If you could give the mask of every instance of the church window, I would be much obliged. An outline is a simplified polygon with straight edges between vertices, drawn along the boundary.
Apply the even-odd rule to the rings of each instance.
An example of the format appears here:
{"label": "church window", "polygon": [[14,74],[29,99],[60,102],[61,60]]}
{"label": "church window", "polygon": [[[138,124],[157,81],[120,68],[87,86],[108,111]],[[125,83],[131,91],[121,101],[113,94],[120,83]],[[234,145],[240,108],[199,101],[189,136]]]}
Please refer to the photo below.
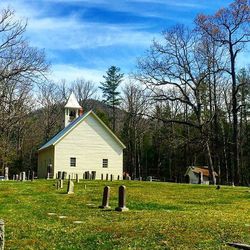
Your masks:
{"label": "church window", "polygon": [[75,157],[71,157],[70,160],[70,166],[72,167],[76,167],[76,158]]}
{"label": "church window", "polygon": [[102,162],[103,168],[108,168],[108,159],[103,159],[103,164]]}

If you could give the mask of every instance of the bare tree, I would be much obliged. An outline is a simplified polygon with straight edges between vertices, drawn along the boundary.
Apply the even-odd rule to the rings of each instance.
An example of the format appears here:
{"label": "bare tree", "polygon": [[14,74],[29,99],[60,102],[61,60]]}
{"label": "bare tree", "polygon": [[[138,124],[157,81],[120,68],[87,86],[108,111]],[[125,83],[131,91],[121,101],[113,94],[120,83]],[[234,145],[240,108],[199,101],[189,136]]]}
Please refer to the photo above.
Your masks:
{"label": "bare tree", "polygon": [[22,129],[25,123],[27,116],[31,109],[30,101],[31,99],[31,92],[34,83],[44,79],[44,75],[48,68],[48,64],[46,63],[44,53],[30,46],[28,42],[24,37],[26,26],[26,22],[16,19],[14,11],[7,9],[3,9],[0,13],[0,98],[0,114],[1,118],[0,123],[0,132],[1,136],[0,141],[1,148],[0,151],[4,151],[0,155],[0,160],[2,167],[13,161],[14,157],[13,156],[14,149],[19,148],[22,135]]}
{"label": "bare tree", "polygon": [[199,131],[208,155],[209,166],[210,172],[213,177],[213,183],[215,183],[214,169],[209,142],[209,138],[206,134],[207,128],[211,120],[204,111],[204,99],[206,80],[212,72],[207,70],[207,56],[201,56],[200,51],[202,47],[199,36],[196,32],[180,25],[178,25],[163,33],[163,42],[161,43],[154,41],[153,45],[152,45],[147,57],[139,62],[139,71],[136,78],[148,87],[147,88],[151,90],[154,100],[161,101],[166,101],[178,103],[182,106],[182,113],[186,108],[189,114],[184,120],[182,116],[172,119],[164,119],[164,117],[156,117],[166,123],[172,123],[183,124],[195,128]]}
{"label": "bare tree", "polygon": [[38,104],[41,109],[42,115],[41,120],[43,121],[41,125],[43,129],[44,133],[43,140],[46,141],[59,130],[62,126],[62,120],[64,112],[63,105],[62,106],[63,101],[60,95],[58,86],[54,83],[52,82],[48,82],[45,84],[39,85],[39,92],[37,100]]}
{"label": "bare tree", "polygon": [[131,81],[131,82],[127,83],[123,89],[123,99],[122,106],[125,111],[124,122],[123,136],[127,146],[127,159],[126,166],[127,164],[126,170],[134,177],[138,176],[142,176],[143,167],[141,164],[142,148],[142,144],[143,136],[147,131],[148,126],[148,122],[143,115],[148,107],[149,106],[148,97],[145,90],[142,89],[138,84]]}
{"label": "bare tree", "polygon": [[199,15],[196,20],[196,23],[200,30],[201,31],[212,39],[221,46],[225,47],[229,60],[229,66],[226,72],[230,75],[231,79],[231,84],[232,106],[233,128],[233,155],[234,153],[233,161],[234,167],[233,178],[237,184],[241,182],[240,164],[239,153],[239,143],[238,114],[240,107],[238,104],[237,95],[241,84],[237,84],[236,73],[236,67],[237,57],[239,53],[243,50],[246,43],[250,41],[250,8],[247,0],[235,0],[228,8],[224,8],[219,10],[215,15],[209,16],[203,15]]}
{"label": "bare tree", "polygon": [[93,82],[85,80],[86,79],[77,79],[71,84],[71,88],[74,92],[81,106],[87,108],[86,105],[87,105],[87,101],[92,98],[95,98],[97,88]]}

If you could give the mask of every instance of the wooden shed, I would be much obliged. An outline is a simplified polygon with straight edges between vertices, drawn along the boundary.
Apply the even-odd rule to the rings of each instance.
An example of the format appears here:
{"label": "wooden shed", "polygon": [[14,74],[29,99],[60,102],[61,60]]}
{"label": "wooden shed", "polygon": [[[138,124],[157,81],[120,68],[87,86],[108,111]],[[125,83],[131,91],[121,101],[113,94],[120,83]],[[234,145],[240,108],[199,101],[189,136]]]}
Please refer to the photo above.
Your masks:
{"label": "wooden shed", "polygon": [[[197,184],[209,184],[210,175],[209,170],[207,166],[189,166],[185,174],[186,183]],[[218,175],[215,171],[214,174],[217,180]]]}

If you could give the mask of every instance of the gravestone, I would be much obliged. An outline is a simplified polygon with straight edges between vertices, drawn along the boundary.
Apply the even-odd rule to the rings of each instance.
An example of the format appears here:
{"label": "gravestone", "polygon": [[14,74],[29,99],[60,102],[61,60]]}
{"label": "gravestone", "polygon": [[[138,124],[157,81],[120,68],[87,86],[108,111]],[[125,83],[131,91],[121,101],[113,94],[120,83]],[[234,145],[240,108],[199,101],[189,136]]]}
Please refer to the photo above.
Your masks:
{"label": "gravestone", "polygon": [[19,177],[19,175],[17,173],[16,176],[15,180],[18,181]]}
{"label": "gravestone", "polygon": [[120,180],[120,176],[118,174],[117,180]]}
{"label": "gravestone", "polygon": [[101,176],[101,180],[105,179],[104,178],[102,173]]}
{"label": "gravestone", "polygon": [[51,179],[50,178],[50,173],[48,171],[47,176],[47,180]]}
{"label": "gravestone", "polygon": [[22,176],[21,180],[24,181],[26,181],[26,173],[24,172],[22,172]]}
{"label": "gravestone", "polygon": [[19,176],[19,180],[22,181],[22,172],[20,172]]}
{"label": "gravestone", "polygon": [[31,181],[34,181],[35,176],[35,172],[33,170],[31,176]]}
{"label": "gravestone", "polygon": [[63,171],[62,178],[63,179],[67,179],[67,172]]}
{"label": "gravestone", "polygon": [[72,180],[71,182],[71,177],[69,174],[68,185],[67,190],[67,194],[74,194],[74,184]]}
{"label": "gravestone", "polygon": [[58,179],[62,179],[62,171],[58,171]]}
{"label": "gravestone", "polygon": [[57,180],[56,185],[56,189],[59,190],[60,186],[60,182],[61,181]]}
{"label": "gravestone", "polygon": [[27,180],[28,180],[32,179],[30,177],[30,169],[27,174]]}
{"label": "gravestone", "polygon": [[149,181],[152,182],[152,176],[149,176]]}
{"label": "gravestone", "polygon": [[61,189],[63,189],[63,179],[59,179],[59,184]]}
{"label": "gravestone", "polygon": [[142,177],[139,177],[139,181],[142,181]]}
{"label": "gravestone", "polygon": [[9,180],[8,175],[9,177],[9,167],[5,167],[4,170],[4,178],[5,180]]}
{"label": "gravestone", "polygon": [[85,178],[83,179],[89,180],[90,175],[89,171],[85,171]]}
{"label": "gravestone", "polygon": [[107,173],[106,175],[106,181],[108,181],[108,179],[109,175]]}
{"label": "gravestone", "polygon": [[110,181],[113,181],[113,175],[111,173],[110,177]]}
{"label": "gravestone", "polygon": [[0,250],[4,250],[5,238],[5,234],[4,221],[2,220],[0,220]]}
{"label": "gravestone", "polygon": [[96,171],[92,171],[92,180],[95,180],[96,178]]}
{"label": "gravestone", "polygon": [[126,187],[123,185],[119,187],[118,200],[118,207],[115,208],[116,211],[122,212],[130,210],[126,207]]}
{"label": "gravestone", "polygon": [[109,186],[105,186],[104,189],[103,194],[102,205],[98,207],[100,208],[105,209],[110,209],[109,203],[110,193],[110,188]]}
{"label": "gravestone", "polygon": [[76,183],[79,183],[79,176],[80,175],[76,174]]}
{"label": "gravestone", "polygon": [[13,175],[13,182],[15,179],[16,175]]}

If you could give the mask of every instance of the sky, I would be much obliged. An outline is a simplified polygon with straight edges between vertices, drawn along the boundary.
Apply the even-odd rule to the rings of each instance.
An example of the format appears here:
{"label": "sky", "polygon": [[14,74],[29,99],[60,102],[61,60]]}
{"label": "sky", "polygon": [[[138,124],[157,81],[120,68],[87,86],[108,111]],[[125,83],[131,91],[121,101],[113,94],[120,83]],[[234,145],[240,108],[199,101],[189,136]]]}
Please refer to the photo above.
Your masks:
{"label": "sky", "polygon": [[121,71],[127,75],[136,68],[136,63],[138,58],[143,56],[145,52],[149,47],[153,39],[159,38],[163,30],[178,23],[182,23],[188,25],[192,25],[193,20],[198,13],[211,14],[220,8],[227,5],[232,1],[226,0],[0,0],[0,9],[4,8],[8,6],[14,9],[18,18],[28,19],[28,23],[26,35],[31,45],[45,50],[47,56],[47,60],[51,63],[51,69],[50,78],[55,81],[59,81],[63,79],[67,81],[72,81],[78,78],[82,78],[99,83],[103,79],[102,77],[110,66],[114,65],[121,68]]}

